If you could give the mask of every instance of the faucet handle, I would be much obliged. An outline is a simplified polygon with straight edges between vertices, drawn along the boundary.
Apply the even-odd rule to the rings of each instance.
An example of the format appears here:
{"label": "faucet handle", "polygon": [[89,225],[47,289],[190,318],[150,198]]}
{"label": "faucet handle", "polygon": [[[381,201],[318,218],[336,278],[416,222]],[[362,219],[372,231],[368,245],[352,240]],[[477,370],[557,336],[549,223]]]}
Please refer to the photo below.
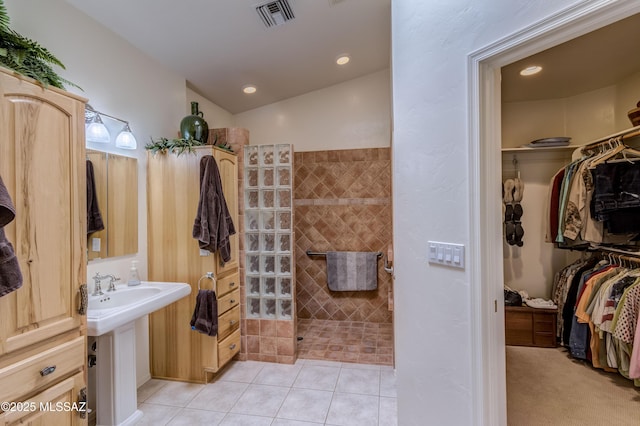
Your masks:
{"label": "faucet handle", "polygon": [[99,278],[94,277],[95,282],[94,283],[94,291],[91,296],[95,296],[102,295],[104,294],[101,289],[101,282]]}
{"label": "faucet handle", "polygon": [[116,281],[120,281],[120,278],[113,275],[109,275],[109,287],[107,291],[115,291],[116,289],[115,283]]}

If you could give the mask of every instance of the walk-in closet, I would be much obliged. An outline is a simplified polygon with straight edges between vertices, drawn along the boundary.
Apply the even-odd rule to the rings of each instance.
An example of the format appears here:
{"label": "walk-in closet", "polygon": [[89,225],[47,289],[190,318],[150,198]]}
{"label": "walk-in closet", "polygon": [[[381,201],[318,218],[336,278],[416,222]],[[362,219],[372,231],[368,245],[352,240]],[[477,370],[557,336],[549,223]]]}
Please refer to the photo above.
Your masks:
{"label": "walk-in closet", "polygon": [[[505,295],[505,332],[507,371],[507,424],[579,424],[607,419],[609,424],[634,424],[640,416],[640,240],[640,122],[632,122],[628,114],[640,100],[640,61],[628,54],[640,34],[640,15],[635,15],[502,68],[502,183],[503,258]],[[534,66],[543,68],[537,75],[521,75]]]}

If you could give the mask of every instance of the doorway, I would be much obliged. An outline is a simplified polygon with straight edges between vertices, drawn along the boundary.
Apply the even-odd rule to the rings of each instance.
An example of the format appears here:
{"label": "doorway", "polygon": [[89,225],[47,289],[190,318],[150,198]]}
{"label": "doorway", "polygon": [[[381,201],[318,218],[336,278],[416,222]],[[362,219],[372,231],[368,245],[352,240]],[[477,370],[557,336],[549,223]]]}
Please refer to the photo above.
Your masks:
{"label": "doorway", "polygon": [[504,314],[501,307],[503,280],[502,239],[502,228],[499,193],[495,192],[495,183],[501,181],[501,98],[500,69],[506,65],[640,12],[640,5],[636,2],[600,2],[596,4],[581,4],[567,9],[474,53],[469,56],[470,88],[470,126],[471,226],[470,245],[477,248],[470,256],[471,266],[472,312],[475,319],[474,348],[475,391],[478,396],[476,409],[477,417],[484,424],[506,424],[506,400],[504,338]]}

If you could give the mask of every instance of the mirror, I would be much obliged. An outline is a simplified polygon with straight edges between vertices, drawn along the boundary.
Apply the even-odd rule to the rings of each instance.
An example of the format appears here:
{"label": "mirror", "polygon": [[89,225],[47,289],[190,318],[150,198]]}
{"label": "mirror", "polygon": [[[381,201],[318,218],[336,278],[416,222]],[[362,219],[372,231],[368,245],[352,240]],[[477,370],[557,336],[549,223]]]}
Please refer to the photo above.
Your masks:
{"label": "mirror", "polygon": [[138,194],[137,159],[129,157],[87,149],[86,156],[93,166],[95,191],[98,207],[105,229],[87,234],[87,247],[89,260],[114,257],[138,253]]}

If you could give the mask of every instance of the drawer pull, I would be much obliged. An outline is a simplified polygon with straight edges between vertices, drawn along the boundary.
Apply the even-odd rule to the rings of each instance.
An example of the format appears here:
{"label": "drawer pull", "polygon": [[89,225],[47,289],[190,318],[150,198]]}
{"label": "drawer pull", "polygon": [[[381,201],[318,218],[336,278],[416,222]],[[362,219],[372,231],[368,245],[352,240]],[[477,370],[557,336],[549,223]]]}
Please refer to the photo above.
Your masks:
{"label": "drawer pull", "polygon": [[79,315],[85,315],[87,314],[88,302],[88,290],[87,285],[88,284],[84,283],[79,287],[80,301],[78,311]]}
{"label": "drawer pull", "polygon": [[235,324],[237,322],[234,320],[230,320],[229,323],[231,326]]}
{"label": "drawer pull", "polygon": [[46,367],[40,371],[40,375],[43,377],[48,375],[54,372],[56,368],[55,364],[54,366],[50,366]]}
{"label": "drawer pull", "polygon": [[234,343],[230,345],[229,348],[230,350],[234,350],[236,348],[236,344]]}
{"label": "drawer pull", "polygon": [[230,299],[230,304],[232,304],[236,302],[235,299]]}
{"label": "drawer pull", "polygon": [[235,282],[231,282],[229,285],[229,287],[234,287],[235,286]]}

